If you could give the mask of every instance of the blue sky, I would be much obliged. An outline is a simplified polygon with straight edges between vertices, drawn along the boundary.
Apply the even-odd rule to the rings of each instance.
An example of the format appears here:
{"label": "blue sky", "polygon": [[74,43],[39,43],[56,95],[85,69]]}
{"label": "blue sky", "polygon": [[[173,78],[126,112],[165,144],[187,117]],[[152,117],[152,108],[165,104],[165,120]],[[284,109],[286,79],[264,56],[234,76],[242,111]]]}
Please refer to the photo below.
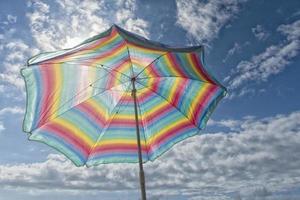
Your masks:
{"label": "blue sky", "polygon": [[135,199],[139,198],[137,165],[123,164],[104,165],[93,168],[76,168],[63,156],[45,145],[27,140],[27,136],[21,129],[25,106],[25,96],[24,83],[19,73],[28,58],[40,52],[56,50],[74,46],[89,37],[102,32],[114,24],[153,40],[175,46],[205,45],[205,62],[216,77],[228,88],[229,94],[216,109],[202,135],[191,138],[179,144],[156,161],[145,165],[147,188],[150,199],[288,199],[300,199],[300,93],[298,93],[300,68],[300,2],[296,0],[283,1],[279,0],[265,1],[243,0],[163,1],[129,0],[107,1],[103,0],[95,1],[64,0],[58,1],[40,1],[2,0],[0,4],[0,137],[0,200],[8,200],[55,199]]}

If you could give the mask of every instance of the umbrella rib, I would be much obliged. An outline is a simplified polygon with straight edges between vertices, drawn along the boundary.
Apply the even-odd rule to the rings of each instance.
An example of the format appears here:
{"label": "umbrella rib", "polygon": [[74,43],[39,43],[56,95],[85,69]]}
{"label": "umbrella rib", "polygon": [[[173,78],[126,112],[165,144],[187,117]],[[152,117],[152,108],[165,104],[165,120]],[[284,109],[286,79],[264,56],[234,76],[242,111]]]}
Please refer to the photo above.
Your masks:
{"label": "umbrella rib", "polygon": [[[125,76],[130,79],[130,77],[123,73],[117,70],[109,68],[110,67],[106,67],[106,65],[100,64],[100,65],[102,68],[110,73],[119,80],[110,70],[116,71],[116,72],[121,74]],[[95,66],[97,69],[97,65]],[[93,65],[90,66],[94,67]]]}
{"label": "umbrella rib", "polygon": [[[112,87],[110,88],[109,88],[100,92],[95,94],[81,102],[73,106],[73,107],[58,115],[56,117],[52,119],[49,118],[51,118],[54,114],[51,115],[46,119],[51,119],[48,121],[48,122],[52,120],[57,118],[62,115],[66,112],[78,105],[90,99],[95,96],[96,96],[105,92],[106,91],[111,90],[115,91],[111,88],[114,88]],[[79,92],[72,97],[66,102],[58,108],[57,107],[56,111],[63,107],[65,105],[72,100],[82,92],[89,87],[93,87],[91,85],[96,82],[100,80],[98,80],[94,82],[88,86],[84,88]],[[124,82],[114,86],[114,87],[122,85],[130,81],[125,81],[127,82]],[[46,121],[45,123],[41,125],[42,126],[36,128],[36,129],[41,127],[45,125],[46,124],[48,123]],[[50,106],[47,112],[51,109],[51,106]],[[38,121],[41,122],[43,118],[42,119]]]}
{"label": "umbrella rib", "polygon": [[129,88],[130,88],[130,83],[128,86],[117,103],[113,110],[112,109],[113,116],[111,117],[110,118],[103,129],[102,129],[98,138],[97,139],[97,140],[93,146],[90,150],[88,154],[88,157],[86,162],[88,161],[91,154],[96,147],[98,142],[100,141],[104,134],[106,130],[109,126],[115,115],[119,112],[120,108],[120,106],[123,102],[124,98],[124,94],[126,94],[127,93]]}
{"label": "umbrella rib", "polygon": [[220,87],[223,87],[221,88],[225,89],[225,87],[221,85],[215,84],[207,81],[199,80],[201,79],[196,79],[188,77],[189,78],[178,76],[161,76],[157,77],[146,77],[138,78],[137,80],[149,79],[164,78],[179,78],[186,79],[199,82],[213,85]]}
{"label": "umbrella rib", "polygon": [[138,83],[142,85],[146,88],[154,93],[163,99],[169,104],[173,107],[179,112],[193,125],[199,130],[202,130],[193,122],[181,111],[175,106],[171,103],[164,97],[151,89],[147,86],[137,80]]}
{"label": "umbrella rib", "polygon": [[143,69],[143,70],[139,72],[136,76],[137,77],[147,68],[157,61],[162,57],[168,54],[169,53],[171,52],[167,52],[159,56],[155,59],[149,64],[144,68]]}

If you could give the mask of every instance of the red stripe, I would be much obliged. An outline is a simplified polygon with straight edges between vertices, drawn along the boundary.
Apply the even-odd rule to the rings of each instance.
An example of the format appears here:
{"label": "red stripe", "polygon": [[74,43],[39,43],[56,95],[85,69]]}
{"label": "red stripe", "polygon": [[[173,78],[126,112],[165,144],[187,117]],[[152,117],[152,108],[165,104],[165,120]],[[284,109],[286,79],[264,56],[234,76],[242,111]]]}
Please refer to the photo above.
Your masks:
{"label": "red stripe", "polygon": [[43,67],[48,67],[51,69],[49,70],[40,70],[41,74],[42,82],[43,86],[43,90],[41,102],[41,114],[40,112],[38,127],[42,126],[47,120],[48,117],[49,119],[50,112],[54,102],[54,89],[56,88],[52,87],[55,85],[55,73],[53,68],[53,70],[50,68],[54,66],[48,64],[47,65],[43,65]]}
{"label": "red stripe", "polygon": [[174,95],[171,103],[173,104],[171,105],[178,106],[179,101],[183,94],[185,90],[188,83],[188,80],[186,79],[182,79],[184,80],[180,80],[180,86],[175,90],[175,94]]}
{"label": "red stripe", "polygon": [[115,119],[115,118],[111,120],[110,125],[110,126],[112,125],[117,127],[121,126],[134,127],[135,127],[135,119]]}
{"label": "red stripe", "polygon": [[151,144],[149,144],[149,154],[153,152],[158,148],[164,145],[162,144],[165,143],[169,140],[170,140],[174,137],[181,134],[184,134],[184,130],[187,129],[195,128],[195,126],[189,122],[187,121],[183,122],[185,123],[179,124],[178,124],[167,131],[165,133],[151,142]]}
{"label": "red stripe", "polygon": [[203,104],[201,104],[205,106],[198,106],[197,106],[195,110],[196,110],[194,117],[195,115],[195,122],[196,124],[199,120],[199,116],[200,117],[202,113],[204,108],[207,108],[208,104],[210,101],[212,97],[216,92],[218,89],[218,87],[216,86],[212,86],[211,90],[209,91],[207,95],[206,95],[204,100],[202,100],[203,102]]}
{"label": "red stripe", "polygon": [[172,65],[173,66],[169,66],[172,67],[178,72],[180,76],[185,78],[187,77],[185,73],[179,65],[176,59],[174,54],[172,53],[170,53],[166,55],[167,57],[170,61]]}
{"label": "red stripe", "polygon": [[198,121],[197,120],[199,116],[203,110],[207,106],[207,102],[215,92],[217,90],[217,86],[211,85],[210,84],[208,90],[207,88],[203,96],[200,97],[200,99],[195,100],[199,102],[196,106],[193,113],[192,118],[193,123],[196,124],[197,124]]}
{"label": "red stripe", "polygon": [[46,126],[42,128],[46,130],[46,131],[54,134],[63,140],[71,145],[76,149],[80,151],[85,157],[88,157],[89,151],[91,149],[89,145],[84,142],[84,140],[81,140],[81,139],[74,136],[69,130],[62,126],[57,124],[51,124]]}
{"label": "red stripe", "polygon": [[146,92],[141,93],[137,93],[138,100],[139,104],[142,104],[149,99],[150,99],[154,96],[152,96],[153,92],[154,91],[152,91],[148,89],[147,88]]}
{"label": "red stripe", "polygon": [[149,77],[159,77],[160,75],[156,68],[155,62],[153,63],[151,63],[148,67],[147,65],[144,69],[145,72],[146,70],[146,76]]}
{"label": "red stripe", "polygon": [[100,125],[100,127],[104,127],[105,123],[106,123],[106,119],[105,118],[102,114],[101,112],[96,112],[96,110],[91,106],[87,103],[82,103],[75,107],[77,108],[81,111],[88,115],[91,119],[91,120],[96,122],[97,125]]}
{"label": "red stripe", "polygon": [[196,68],[201,75],[204,76],[205,80],[207,80],[209,82],[216,84],[210,77],[206,72],[204,69],[202,64],[198,57],[198,55],[194,53],[191,53],[191,57],[193,62],[196,66]]}
{"label": "red stripe", "polygon": [[[126,152],[136,152],[138,151],[137,144],[120,144],[116,143],[114,144],[107,144],[105,145],[101,144],[94,149],[93,154],[93,155],[98,154],[113,152],[123,153]],[[142,151],[143,153],[147,153],[147,150],[145,146],[141,146]]]}
{"label": "red stripe", "polygon": [[127,45],[125,44],[127,43],[123,42],[119,44],[113,48],[108,51],[106,51],[102,54],[98,55],[97,57],[91,58],[85,62],[83,62],[84,64],[89,65],[93,65],[93,63],[96,63],[98,59],[99,60],[103,58],[112,57],[113,54],[121,48],[123,48]]}
{"label": "red stripe", "polygon": [[160,118],[161,118],[162,115],[168,112],[170,112],[170,110],[174,109],[176,109],[168,104],[166,104],[166,105],[162,107],[154,112],[150,112],[152,113],[147,115],[144,115],[143,119],[147,122],[148,125],[154,121]]}

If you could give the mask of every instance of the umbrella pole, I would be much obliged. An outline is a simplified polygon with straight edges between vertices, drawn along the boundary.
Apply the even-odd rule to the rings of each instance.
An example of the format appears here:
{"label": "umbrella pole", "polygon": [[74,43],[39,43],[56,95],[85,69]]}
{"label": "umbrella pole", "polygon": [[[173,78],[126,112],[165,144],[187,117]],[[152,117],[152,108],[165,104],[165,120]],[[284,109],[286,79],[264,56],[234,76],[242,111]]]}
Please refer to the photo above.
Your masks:
{"label": "umbrella pole", "polygon": [[135,78],[132,78],[131,82],[132,82],[133,89],[132,90],[132,95],[134,100],[135,118],[136,122],[136,126],[137,140],[138,148],[139,166],[139,170],[140,170],[139,174],[140,180],[140,184],[142,200],[146,200],[146,196],[145,181],[143,166],[142,157],[141,146],[140,139],[139,124],[138,119],[137,102],[136,97]]}

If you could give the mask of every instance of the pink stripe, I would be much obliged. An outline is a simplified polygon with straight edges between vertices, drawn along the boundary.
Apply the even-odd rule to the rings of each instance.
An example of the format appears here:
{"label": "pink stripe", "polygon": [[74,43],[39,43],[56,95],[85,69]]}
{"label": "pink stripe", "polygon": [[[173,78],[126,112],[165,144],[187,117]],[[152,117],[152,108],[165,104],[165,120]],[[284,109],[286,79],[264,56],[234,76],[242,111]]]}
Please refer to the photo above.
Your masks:
{"label": "pink stripe", "polygon": [[192,60],[197,67],[196,69],[198,69],[198,72],[205,77],[205,79],[209,82],[216,84],[205,71],[201,62],[198,57],[199,56],[194,53],[191,53],[191,56]]}
{"label": "pink stripe", "polygon": [[76,149],[80,151],[85,157],[88,157],[89,152],[90,148],[89,145],[79,138],[74,137],[74,135],[73,134],[69,132],[69,130],[59,125],[55,124],[51,124],[43,127],[46,131],[54,134],[63,140],[71,145]]}
{"label": "pink stripe", "polygon": [[178,135],[185,134],[184,130],[195,128],[195,126],[189,122],[188,121],[184,121],[186,122],[180,125],[177,125],[168,130],[167,132],[162,135],[158,138],[155,139],[149,146],[150,146],[149,151],[148,153],[150,154],[156,151],[156,149],[160,148],[160,147],[164,146],[164,143],[166,143],[171,140]]}
{"label": "pink stripe", "polygon": [[89,116],[92,120],[96,122],[97,125],[100,125],[100,127],[104,127],[106,120],[104,116],[100,112],[96,112],[96,110],[87,103],[82,103],[75,107],[77,108],[81,111]]}
{"label": "pink stripe", "polygon": [[[51,106],[53,106],[54,100],[53,98],[54,94],[54,90],[53,86],[55,82],[55,78],[53,74],[54,70],[40,70],[42,80],[43,90],[41,102],[41,114],[40,112],[38,127],[39,127],[46,123],[46,121],[49,116],[49,111],[51,110]],[[51,68],[53,66],[47,65],[43,65],[40,67],[47,67]]]}
{"label": "pink stripe", "polygon": [[203,103],[199,103],[195,109],[195,111],[193,115],[193,122],[196,124],[199,120],[199,118],[204,108],[205,109],[207,107],[209,102],[211,98],[215,93],[218,88],[217,86],[211,85],[209,89],[205,94],[204,97],[201,98],[201,102]]}

